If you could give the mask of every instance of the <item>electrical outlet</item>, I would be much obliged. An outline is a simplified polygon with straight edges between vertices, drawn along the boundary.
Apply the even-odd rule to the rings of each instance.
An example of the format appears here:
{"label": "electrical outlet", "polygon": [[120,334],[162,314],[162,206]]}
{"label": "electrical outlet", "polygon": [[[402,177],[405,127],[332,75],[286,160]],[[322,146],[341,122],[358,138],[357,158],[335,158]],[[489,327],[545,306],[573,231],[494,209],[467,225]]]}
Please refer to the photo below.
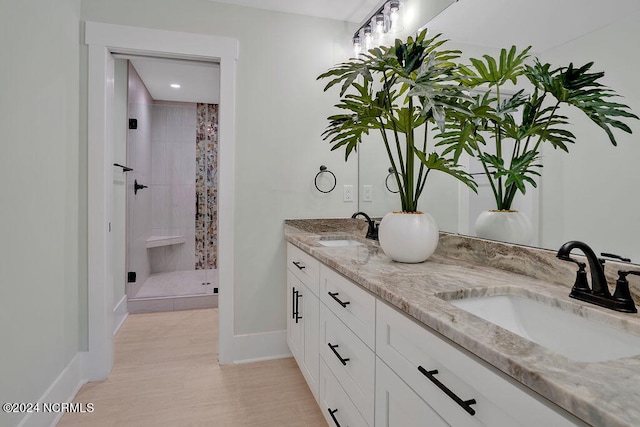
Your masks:
{"label": "electrical outlet", "polygon": [[362,200],[366,202],[372,202],[372,185],[363,185],[363,187]]}
{"label": "electrical outlet", "polygon": [[353,202],[354,200],[353,189],[353,185],[344,185],[343,188],[343,201],[346,202]]}

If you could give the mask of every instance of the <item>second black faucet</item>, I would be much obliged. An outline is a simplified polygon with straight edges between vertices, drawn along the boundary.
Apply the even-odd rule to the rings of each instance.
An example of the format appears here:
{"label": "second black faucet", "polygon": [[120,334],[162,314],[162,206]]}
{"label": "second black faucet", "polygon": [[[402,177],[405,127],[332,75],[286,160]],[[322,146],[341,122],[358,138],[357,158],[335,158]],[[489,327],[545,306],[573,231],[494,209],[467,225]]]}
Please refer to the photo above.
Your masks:
{"label": "second black faucet", "polygon": [[366,236],[366,238],[374,240],[378,240],[378,226],[366,213],[362,212],[357,212],[353,214],[351,218],[357,218],[358,216],[362,216],[367,220],[368,224],[368,228]]}

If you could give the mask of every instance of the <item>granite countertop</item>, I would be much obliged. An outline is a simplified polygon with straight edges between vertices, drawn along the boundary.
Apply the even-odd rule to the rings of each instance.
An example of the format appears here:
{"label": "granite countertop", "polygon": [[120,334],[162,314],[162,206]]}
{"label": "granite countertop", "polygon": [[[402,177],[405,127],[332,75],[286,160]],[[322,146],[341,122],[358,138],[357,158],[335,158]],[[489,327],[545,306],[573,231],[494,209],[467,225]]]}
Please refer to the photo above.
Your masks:
{"label": "granite countertop", "polygon": [[[640,336],[640,315],[616,312],[570,299],[568,294],[575,278],[575,265],[555,259],[555,252],[442,233],[436,253],[424,263],[404,264],[393,262],[382,252],[377,242],[365,239],[366,224],[363,220],[343,219],[324,219],[320,220],[285,220],[285,239],[418,321],[438,332],[519,382],[591,425],[598,426],[640,426],[640,355],[601,362],[582,362],[569,359],[473,315],[449,303],[446,299],[502,293],[508,290],[512,293],[526,294],[533,299],[555,301],[565,310],[571,310],[587,318],[610,324]],[[363,246],[325,247],[316,242],[321,235],[326,238],[347,236],[362,242]],[[638,283],[632,282],[632,293],[638,302]],[[615,274],[615,267],[607,267],[608,275]]]}

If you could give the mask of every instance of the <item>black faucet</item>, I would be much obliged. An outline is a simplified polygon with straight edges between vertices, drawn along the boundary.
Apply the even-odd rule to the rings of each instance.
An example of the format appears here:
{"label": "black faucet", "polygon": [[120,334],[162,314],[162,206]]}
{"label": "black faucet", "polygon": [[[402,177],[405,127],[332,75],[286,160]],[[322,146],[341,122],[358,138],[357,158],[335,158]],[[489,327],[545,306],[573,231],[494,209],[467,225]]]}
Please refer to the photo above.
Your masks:
{"label": "black faucet", "polygon": [[[560,247],[557,253],[557,257],[562,260],[576,263],[579,267],[574,285],[569,296],[573,298],[598,305],[618,311],[625,312],[636,313],[637,310],[629,291],[628,282],[625,277],[629,274],[633,274],[640,275],[640,272],[619,271],[619,277],[614,295],[611,295],[606,279],[604,269],[605,260],[597,257],[594,251],[585,243],[578,241],[569,241]],[[569,256],[573,249],[580,249],[586,257],[588,262],[591,276],[591,289],[588,283],[585,270],[586,264]]]}
{"label": "black faucet", "polygon": [[375,222],[375,221],[370,218],[366,213],[362,212],[358,212],[353,214],[351,218],[356,218],[356,217],[361,215],[362,216],[367,220],[368,224],[368,228],[366,236],[366,238],[374,240],[378,240],[378,227]]}

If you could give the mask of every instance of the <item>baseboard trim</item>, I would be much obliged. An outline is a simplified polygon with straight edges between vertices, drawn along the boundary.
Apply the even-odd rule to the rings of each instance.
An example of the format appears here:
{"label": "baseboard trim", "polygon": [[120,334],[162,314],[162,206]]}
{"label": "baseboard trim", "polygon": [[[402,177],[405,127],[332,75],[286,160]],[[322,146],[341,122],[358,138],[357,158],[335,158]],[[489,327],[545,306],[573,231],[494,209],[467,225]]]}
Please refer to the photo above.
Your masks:
{"label": "baseboard trim", "polygon": [[[84,373],[85,360],[87,356],[87,352],[78,352],[71,361],[38,400],[38,403],[44,404],[71,402],[79,390],[81,386],[87,382]],[[18,427],[54,427],[65,413],[47,412],[39,411],[41,412],[27,414],[18,425]]]}
{"label": "baseboard trim", "polygon": [[114,314],[114,323],[115,327],[114,328],[113,335],[115,336],[118,331],[124,322],[128,315],[127,300],[127,295],[124,295],[121,299],[116,305],[113,310]]}
{"label": "baseboard trim", "polygon": [[234,336],[233,342],[234,346],[234,364],[238,364],[291,357],[292,355],[288,347],[286,338],[287,334],[285,329],[280,331],[276,331],[252,334],[238,335]]}

